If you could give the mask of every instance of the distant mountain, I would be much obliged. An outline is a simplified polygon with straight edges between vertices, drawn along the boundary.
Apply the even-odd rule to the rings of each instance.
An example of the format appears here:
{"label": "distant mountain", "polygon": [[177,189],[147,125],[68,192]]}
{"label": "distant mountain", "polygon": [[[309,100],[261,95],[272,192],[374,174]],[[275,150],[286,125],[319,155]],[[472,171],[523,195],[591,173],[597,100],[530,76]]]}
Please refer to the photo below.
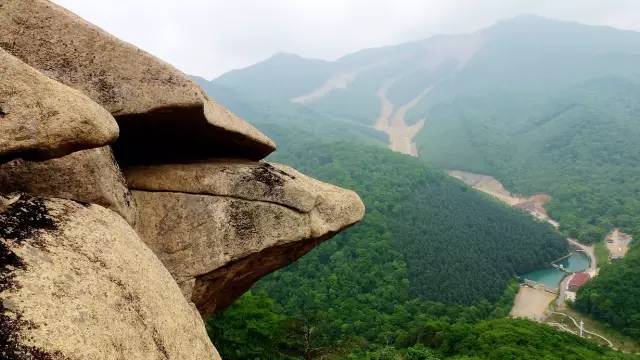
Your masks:
{"label": "distant mountain", "polygon": [[255,96],[278,99],[293,97],[310,89],[321,85],[324,80],[331,75],[332,67],[330,63],[320,60],[309,60],[293,54],[279,53],[262,62],[240,70],[234,70],[217,78],[215,83],[229,88],[233,88]]}
{"label": "distant mountain", "polygon": [[[406,127],[424,118],[424,128],[412,138],[420,157],[439,167],[492,174],[514,191],[522,193],[547,192],[553,196],[551,210],[561,223],[565,232],[586,241],[596,241],[614,225],[628,228],[633,226],[627,217],[630,208],[640,213],[640,204],[628,201],[634,190],[629,183],[622,184],[618,178],[640,177],[640,142],[635,141],[640,135],[640,33],[599,26],[592,26],[525,15],[502,21],[490,27],[471,34],[435,36],[429,39],[393,46],[362,50],[331,62],[306,59],[291,54],[279,54],[248,68],[230,72],[211,82],[202,82],[206,86],[221,86],[234,93],[232,102],[279,104],[309,111],[318,119],[324,118],[354,125],[359,129],[384,129],[398,121]],[[380,124],[384,97],[393,110],[387,124]],[[380,132],[377,139],[393,139],[393,134]],[[591,203],[587,207],[574,206],[577,199]],[[612,211],[601,209],[602,204],[614,207]],[[583,191],[591,192],[590,198],[585,198]]]}
{"label": "distant mountain", "polygon": [[[304,129],[321,138],[382,146],[403,140],[408,150],[412,146],[421,159],[437,167],[470,171],[494,176],[517,194],[548,193],[553,197],[547,207],[551,216],[560,222],[562,232],[583,242],[603,242],[604,235],[616,226],[640,239],[640,91],[640,33],[599,26],[592,26],[531,16],[519,16],[470,34],[436,36],[425,40],[392,46],[361,50],[332,62],[306,59],[291,54],[279,54],[248,68],[230,72],[212,81],[199,80],[210,94],[276,137],[292,136],[293,129]],[[636,277],[640,246],[632,246],[629,258],[603,269],[604,276],[595,279],[583,294],[578,293],[578,306],[630,334],[637,337],[640,313],[627,288],[640,288],[640,277]]]}
{"label": "distant mountain", "polygon": [[416,120],[432,107],[459,97],[484,95],[489,96],[517,93],[553,95],[562,93],[565,88],[578,85],[590,79],[607,76],[637,76],[640,57],[640,33],[551,20],[535,16],[518,16],[472,34],[436,36],[425,40],[393,46],[362,50],[331,62],[306,59],[291,54],[278,54],[262,62],[244,69],[232,71],[218,78],[214,82],[247,95],[300,102],[312,107],[372,125],[380,108],[375,92],[387,81],[394,80],[389,89],[389,97],[397,106],[409,101],[431,85],[436,85],[408,117]]}

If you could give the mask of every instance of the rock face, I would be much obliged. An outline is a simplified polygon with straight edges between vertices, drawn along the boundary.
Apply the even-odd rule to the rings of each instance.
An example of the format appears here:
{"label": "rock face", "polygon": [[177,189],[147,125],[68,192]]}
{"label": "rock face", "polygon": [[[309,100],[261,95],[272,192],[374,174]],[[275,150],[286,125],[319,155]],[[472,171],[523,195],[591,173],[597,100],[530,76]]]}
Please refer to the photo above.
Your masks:
{"label": "rock face", "polygon": [[205,163],[147,166],[127,169],[126,176],[139,208],[140,218],[137,229],[142,238],[159,257],[176,279],[186,297],[192,300],[203,315],[207,316],[227,306],[261,277],[294,261],[319,243],[361,219],[364,213],[364,205],[355,193],[310,178],[288,167],[260,162],[215,161]]}
{"label": "rock face", "polygon": [[108,208],[118,213],[134,226],[138,215],[134,200],[126,184],[119,167],[114,158],[109,146],[101,148],[79,151],[60,158],[39,162],[16,160],[0,165],[0,193],[9,193],[19,191],[43,196],[70,199],[85,203],[94,203]]}
{"label": "rock face", "polygon": [[230,156],[257,159],[263,158],[275,149],[274,143],[252,126],[209,99],[197,85],[176,69],[139,49],[118,39],[62,8],[45,0],[3,0],[0,6],[0,46],[48,76],[83,92],[107,109],[117,118],[121,131],[121,137],[115,148],[119,158],[131,162],[151,162],[205,158],[215,156]]}
{"label": "rock face", "polygon": [[[202,319],[230,304],[261,277],[298,259],[310,249],[361,219],[365,209],[357,194],[307,177],[286,166],[257,162],[276,148],[272,141],[250,125],[207,97],[198,86],[173,67],[93,26],[64,9],[45,0],[0,0],[0,359],[20,360],[89,359],[128,359],[193,360],[221,359],[208,338]],[[120,169],[126,166],[127,182]]]}
{"label": "rock face", "polygon": [[208,338],[202,321],[193,307],[186,301],[168,272],[127,223],[114,213],[97,205],[86,206],[67,200],[45,200],[22,195],[0,212],[0,326],[0,352],[2,358],[17,359],[220,359]]}
{"label": "rock face", "polygon": [[108,112],[81,93],[51,79],[50,79],[0,48],[0,162],[13,158],[44,159],[62,156],[74,151],[106,145],[114,141],[118,135],[118,128],[116,122]]}

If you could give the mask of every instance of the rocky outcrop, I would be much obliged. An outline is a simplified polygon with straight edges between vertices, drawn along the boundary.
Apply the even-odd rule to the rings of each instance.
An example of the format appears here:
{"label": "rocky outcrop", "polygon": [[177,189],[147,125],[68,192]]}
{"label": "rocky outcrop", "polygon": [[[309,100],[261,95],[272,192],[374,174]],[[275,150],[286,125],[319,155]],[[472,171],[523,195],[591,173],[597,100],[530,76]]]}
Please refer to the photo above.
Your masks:
{"label": "rocky outcrop", "polygon": [[0,46],[48,76],[81,91],[110,111],[117,118],[122,134],[115,148],[118,156],[122,161],[147,163],[204,158],[215,156],[230,156],[257,159],[263,158],[275,149],[274,143],[255,128],[208,98],[198,86],[178,70],[145,52],[116,38],[64,9],[46,0],[3,0],[0,9]]}
{"label": "rocky outcrop", "polygon": [[50,79],[0,48],[0,162],[19,157],[33,159],[44,159],[62,156],[77,150],[102,146],[112,142],[118,137],[118,128],[114,119],[108,112],[81,93],[51,79]]}
{"label": "rocky outcrop", "polygon": [[114,158],[109,146],[101,148],[79,151],[60,158],[40,162],[26,161],[18,159],[4,164],[0,164],[0,193],[9,193],[19,191],[44,196],[75,200],[79,202],[97,204],[108,208],[118,213],[133,226],[138,215],[134,200],[128,189],[119,167]]}
{"label": "rocky outcrop", "polygon": [[[296,260],[322,241],[362,219],[364,206],[355,193],[312,179],[284,165],[257,162],[275,149],[273,141],[208,97],[180,71],[88,23],[60,7],[45,0],[0,0],[0,359],[220,359],[208,338],[201,318],[227,306],[262,276]],[[128,184],[120,169],[125,166]]]}
{"label": "rocky outcrop", "polygon": [[307,213],[315,206],[321,193],[328,189],[343,190],[331,185],[326,184],[308,177],[289,167],[284,165],[250,161],[221,159],[191,164],[173,164],[131,167],[124,170],[130,189],[150,191],[168,191],[236,198],[253,201],[262,201],[277,204]]}
{"label": "rocky outcrop", "polygon": [[310,178],[288,167],[261,162],[216,161],[207,163],[148,166],[128,169],[126,175],[140,211],[140,219],[137,228],[142,238],[159,257],[176,279],[187,298],[193,301],[203,315],[207,316],[225,307],[247,290],[257,279],[294,261],[319,243],[361,219],[364,213],[364,207],[357,194]]}
{"label": "rocky outcrop", "polygon": [[0,212],[0,340],[0,358],[21,360],[26,359],[220,359],[208,338],[201,317],[184,298],[171,276],[129,225],[116,214],[97,205],[84,205],[66,200],[46,200],[23,195],[16,199],[4,200],[5,205]]}

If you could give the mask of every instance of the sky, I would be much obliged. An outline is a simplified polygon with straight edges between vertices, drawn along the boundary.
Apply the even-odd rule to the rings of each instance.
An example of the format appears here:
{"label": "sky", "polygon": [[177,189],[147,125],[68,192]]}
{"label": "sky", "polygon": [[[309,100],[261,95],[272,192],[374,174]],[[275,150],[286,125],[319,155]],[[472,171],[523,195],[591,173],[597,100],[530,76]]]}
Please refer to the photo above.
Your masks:
{"label": "sky", "polygon": [[118,37],[135,45],[170,63],[185,72],[211,79],[233,69],[242,68],[263,60],[278,52],[294,53],[304,57],[333,60],[360,49],[394,44],[427,38],[434,35],[471,32],[489,26],[499,20],[523,14],[534,14],[552,18],[640,31],[640,0],[108,0],[52,0]]}

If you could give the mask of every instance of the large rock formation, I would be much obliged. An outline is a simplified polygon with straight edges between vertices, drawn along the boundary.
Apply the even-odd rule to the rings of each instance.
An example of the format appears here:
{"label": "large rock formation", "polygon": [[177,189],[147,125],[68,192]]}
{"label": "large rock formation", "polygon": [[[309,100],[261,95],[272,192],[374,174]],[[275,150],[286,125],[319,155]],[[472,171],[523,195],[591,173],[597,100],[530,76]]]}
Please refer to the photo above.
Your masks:
{"label": "large rock formation", "polygon": [[138,215],[134,200],[109,147],[103,147],[94,149],[79,151],[60,158],[39,162],[17,159],[4,164],[0,164],[0,193],[9,193],[19,191],[44,196],[75,200],[80,202],[98,204],[117,212],[131,224],[135,225]]}
{"label": "large rock formation", "polygon": [[77,150],[106,145],[114,141],[118,135],[118,128],[114,119],[107,111],[81,93],[55,81],[50,79],[0,48],[0,162],[7,158],[18,157],[37,159],[43,159],[62,156]]}
{"label": "large rock formation", "polygon": [[45,0],[3,0],[0,6],[0,46],[52,78],[81,91],[110,111],[117,118],[121,131],[121,137],[116,146],[118,157],[129,162],[142,162],[195,159],[216,156],[229,156],[259,159],[267,155],[275,149],[274,143],[259,131],[207,97],[199,87],[181,72],[147,53],[118,39],[62,8]]}
{"label": "large rock formation", "polygon": [[140,210],[140,219],[137,229],[142,238],[160,258],[179,283],[186,297],[192,300],[205,317],[223,308],[243,293],[259,278],[294,261],[320,242],[361,219],[365,210],[357,194],[310,178],[288,167],[261,162],[242,162],[216,161],[203,163],[148,166],[128,169],[126,175]]}
{"label": "large rock formation", "polygon": [[23,195],[4,206],[0,214],[0,332],[0,358],[20,360],[25,359],[215,359],[219,358],[208,338],[201,317],[184,298],[171,276],[128,224],[115,213],[96,205],[85,206],[68,200],[44,200]]}
{"label": "large rock formation", "polygon": [[[115,38],[47,0],[0,0],[0,359],[220,359],[207,336],[201,317],[223,308],[249,288],[257,279],[291,262],[337,232],[362,219],[364,206],[355,193],[311,179],[286,166],[257,162],[276,148],[269,138],[210,99],[181,72],[146,53]],[[119,168],[126,164],[129,186]]]}

